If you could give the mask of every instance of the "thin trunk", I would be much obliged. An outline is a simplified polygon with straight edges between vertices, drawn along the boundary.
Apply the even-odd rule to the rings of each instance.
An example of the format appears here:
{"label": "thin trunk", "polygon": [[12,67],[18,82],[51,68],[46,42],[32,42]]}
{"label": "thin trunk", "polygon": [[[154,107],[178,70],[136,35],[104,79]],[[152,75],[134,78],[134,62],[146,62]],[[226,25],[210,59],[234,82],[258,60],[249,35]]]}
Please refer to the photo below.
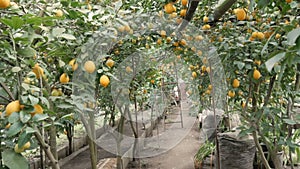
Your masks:
{"label": "thin trunk", "polygon": [[35,133],[34,132],[35,136],[43,149],[46,155],[49,159],[52,167],[54,169],[60,169],[60,167],[58,161],[59,160],[56,160],[52,153],[50,149],[50,146],[47,144],[45,142],[38,128],[35,128],[36,132]]}
{"label": "thin trunk", "polygon": [[56,127],[53,123],[50,127],[49,134],[49,141],[51,153],[52,153],[54,158],[56,159],[54,160],[58,160],[57,148],[56,135],[57,134],[56,131]]}
{"label": "thin trunk", "polygon": [[237,0],[225,0],[217,6],[214,12],[213,18],[214,16],[214,21],[218,21],[226,12]]}
{"label": "thin trunk", "polygon": [[[128,106],[125,106],[125,109],[123,113],[120,114],[122,114],[122,115],[120,119],[120,121],[118,125],[118,129],[117,127],[118,132],[117,132],[118,134],[116,140],[117,138],[117,169],[122,169],[124,168],[123,165],[122,157],[121,152],[121,142],[123,139],[123,133],[125,118],[125,113],[126,113],[128,109],[129,112],[129,110]],[[122,112],[121,107],[120,110]]]}
{"label": "thin trunk", "polygon": [[92,169],[97,169],[97,152],[95,143],[93,138],[89,137],[86,139],[88,139],[88,143],[90,152],[91,164]]}
{"label": "thin trunk", "polygon": [[259,143],[259,139],[258,136],[257,131],[253,131],[252,133],[254,140],[256,146],[261,157],[262,161],[262,162],[264,165],[266,169],[271,169],[271,167],[269,165],[268,161],[265,156],[261,146]]}
{"label": "thin trunk", "polygon": [[96,169],[97,167],[97,147],[95,142],[96,138],[95,122],[94,115],[94,111],[92,112],[88,112],[89,116],[89,123],[90,131],[88,139],[88,142],[90,151],[91,163],[92,169]]}

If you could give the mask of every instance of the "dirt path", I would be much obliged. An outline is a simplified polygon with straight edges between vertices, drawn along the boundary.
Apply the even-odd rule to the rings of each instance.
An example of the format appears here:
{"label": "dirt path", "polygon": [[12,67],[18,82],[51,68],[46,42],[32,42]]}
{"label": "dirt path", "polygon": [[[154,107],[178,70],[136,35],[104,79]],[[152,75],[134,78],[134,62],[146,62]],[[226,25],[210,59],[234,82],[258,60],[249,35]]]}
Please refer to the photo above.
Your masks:
{"label": "dirt path", "polygon": [[[192,169],[194,168],[193,157],[197,151],[199,146],[199,130],[197,125],[195,124],[188,134],[177,146],[161,155],[150,158],[141,159],[141,162],[142,168],[153,169]],[[134,166],[129,166],[128,169],[135,168]]]}

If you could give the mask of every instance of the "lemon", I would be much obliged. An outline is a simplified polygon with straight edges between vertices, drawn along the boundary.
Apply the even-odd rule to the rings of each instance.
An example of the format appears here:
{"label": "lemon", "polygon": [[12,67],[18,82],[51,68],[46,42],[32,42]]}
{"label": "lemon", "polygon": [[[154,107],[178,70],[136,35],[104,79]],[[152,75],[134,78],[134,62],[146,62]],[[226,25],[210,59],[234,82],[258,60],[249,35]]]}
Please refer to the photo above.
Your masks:
{"label": "lemon", "polygon": [[253,78],[257,80],[262,76],[260,72],[256,69],[253,71]]}
{"label": "lemon", "polygon": [[264,33],[260,32],[257,33],[257,38],[261,40],[265,38],[265,37]]}
{"label": "lemon", "polygon": [[152,83],[150,84],[154,84],[155,82],[156,81],[152,79],[150,82]]}
{"label": "lemon", "polygon": [[24,151],[26,149],[22,148],[19,148],[18,144],[16,144],[14,148],[14,150],[16,153],[20,153]]}
{"label": "lemon", "polygon": [[127,66],[126,68],[126,72],[129,73],[133,71],[131,68],[132,67]]}
{"label": "lemon", "polygon": [[9,129],[11,125],[11,123],[8,123],[5,127],[5,129]]}
{"label": "lemon", "polygon": [[73,60],[69,61],[69,65],[71,66],[73,71],[77,70],[78,66],[78,63],[76,63],[76,59],[71,59]]}
{"label": "lemon", "polygon": [[29,147],[31,146],[30,142],[28,142],[24,144],[23,147],[25,149],[31,148]]}
{"label": "lemon", "polygon": [[68,83],[70,79],[69,80],[69,76],[65,73],[63,73],[60,77],[60,83],[64,84]]}
{"label": "lemon", "polygon": [[[164,8],[164,9],[167,14],[171,14],[172,13],[176,10],[175,6],[171,3],[169,3],[165,5]],[[174,10],[174,8],[175,8],[175,9]]]}
{"label": "lemon", "polygon": [[6,113],[5,116],[9,116],[14,112],[19,112],[21,109],[20,101],[18,100],[11,102],[7,105],[5,111],[6,109]]}
{"label": "lemon", "polygon": [[188,2],[188,0],[182,0],[181,2],[183,6],[187,6]]}
{"label": "lemon", "polygon": [[205,30],[209,30],[210,29],[210,25],[208,24],[206,24],[202,26],[202,29]]}
{"label": "lemon", "polygon": [[110,81],[108,77],[109,76],[103,75],[100,77],[100,85],[104,87],[107,87],[109,85]]}
{"label": "lemon", "polygon": [[34,106],[34,110],[35,111],[31,112],[32,117],[33,116],[36,114],[43,114],[43,109],[39,104],[35,104]]}
{"label": "lemon", "polygon": [[234,88],[238,88],[240,85],[240,83],[238,79],[234,79],[232,83],[232,85]]}
{"label": "lemon", "polygon": [[195,78],[197,77],[197,73],[196,72],[192,72],[192,77]]}
{"label": "lemon", "polygon": [[109,59],[111,58],[107,59],[106,64],[106,66],[111,67],[109,68],[113,67],[115,62],[111,59]]}
{"label": "lemon", "polygon": [[286,0],[287,3],[291,3],[293,1],[291,0]]}
{"label": "lemon", "polygon": [[10,5],[10,0],[0,0],[0,8],[3,9],[8,8]]}
{"label": "lemon", "polygon": [[40,76],[41,78],[44,74],[44,70],[40,67],[38,63],[36,63],[32,69],[32,70],[35,74],[38,80],[39,78],[40,80]]}
{"label": "lemon", "polygon": [[160,34],[162,37],[166,37],[166,31],[162,30],[161,29]]}
{"label": "lemon", "polygon": [[203,17],[203,22],[206,23],[209,21],[209,18],[206,16]]}
{"label": "lemon", "polygon": [[59,9],[60,10],[56,10],[55,12],[55,16],[58,17],[62,17],[63,15],[63,11]]}
{"label": "lemon", "polygon": [[180,16],[183,17],[185,17],[187,12],[187,9],[182,9],[180,12]]}
{"label": "lemon", "polygon": [[232,98],[233,97],[235,96],[235,92],[230,90],[229,90],[227,95]]}
{"label": "lemon", "polygon": [[96,67],[93,61],[86,61],[84,65],[84,69],[89,73],[93,73],[95,71]]}
{"label": "lemon", "polygon": [[235,10],[235,15],[236,13],[237,20],[242,21],[246,19],[247,15],[244,9],[240,8],[239,8]]}
{"label": "lemon", "polygon": [[183,40],[180,40],[180,44],[183,46],[187,45],[187,43],[185,39],[181,39]]}

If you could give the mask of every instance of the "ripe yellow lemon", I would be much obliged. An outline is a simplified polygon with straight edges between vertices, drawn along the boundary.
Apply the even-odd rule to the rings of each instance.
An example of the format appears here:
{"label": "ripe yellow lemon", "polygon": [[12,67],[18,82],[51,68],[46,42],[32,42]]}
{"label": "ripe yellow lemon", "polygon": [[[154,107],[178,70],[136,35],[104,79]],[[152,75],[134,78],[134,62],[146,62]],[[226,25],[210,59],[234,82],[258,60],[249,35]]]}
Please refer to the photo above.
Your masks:
{"label": "ripe yellow lemon", "polygon": [[162,30],[161,29],[160,34],[162,37],[166,37],[166,31]]}
{"label": "ripe yellow lemon", "polygon": [[30,142],[28,142],[24,144],[23,147],[25,149],[31,148],[29,147],[31,146]]}
{"label": "ripe yellow lemon", "polygon": [[104,87],[107,87],[109,85],[110,81],[108,77],[109,76],[103,75],[100,77],[100,85]]}
{"label": "ripe yellow lemon", "polygon": [[183,40],[180,40],[180,44],[183,46],[187,45],[187,43],[185,39],[181,39]]}
{"label": "ripe yellow lemon", "polygon": [[129,73],[133,71],[130,66],[127,66],[126,68],[126,72]]}
{"label": "ripe yellow lemon", "polygon": [[167,37],[166,42],[169,43],[173,40],[172,39],[171,37]]}
{"label": "ripe yellow lemon", "polygon": [[212,90],[212,88],[213,88],[211,84],[209,85],[208,86],[208,90]]}
{"label": "ripe yellow lemon", "polygon": [[192,77],[195,78],[197,77],[197,73],[196,72],[192,72]]}
{"label": "ripe yellow lemon", "polygon": [[257,80],[262,76],[260,72],[256,69],[253,71],[253,78]]}
{"label": "ripe yellow lemon", "polygon": [[239,8],[235,10],[235,15],[236,13],[237,20],[242,21],[246,19],[247,15],[244,9],[240,8]]}
{"label": "ripe yellow lemon", "polygon": [[275,36],[275,39],[279,39],[281,36],[281,35],[277,33]]}
{"label": "ripe yellow lemon", "polygon": [[203,22],[206,23],[209,21],[209,18],[206,16],[203,17]]}
{"label": "ripe yellow lemon", "polygon": [[96,67],[93,61],[86,61],[84,65],[84,69],[89,73],[93,73],[95,71]]}
{"label": "ripe yellow lemon", "polygon": [[286,0],[287,3],[291,3],[293,1],[291,0]]}
{"label": "ripe yellow lemon", "polygon": [[162,40],[160,39],[158,39],[156,43],[158,44],[156,45],[161,45],[162,44]]}
{"label": "ripe yellow lemon", "polygon": [[188,2],[188,0],[182,0],[181,2],[183,6],[187,6]]}
{"label": "ripe yellow lemon", "polygon": [[18,144],[16,144],[14,148],[14,150],[16,153],[20,153],[24,151],[26,149],[22,148],[19,148]]}
{"label": "ripe yellow lemon", "polygon": [[8,8],[10,5],[10,0],[0,0],[0,8],[3,9]]}
{"label": "ripe yellow lemon", "polygon": [[109,59],[111,58],[107,59],[106,64],[106,66],[111,67],[109,68],[113,67],[115,62],[111,59]]}
{"label": "ripe yellow lemon", "polygon": [[39,104],[35,104],[34,106],[34,110],[35,111],[31,112],[32,117],[33,116],[36,114],[43,114],[43,109]]}
{"label": "ripe yellow lemon", "polygon": [[63,15],[63,11],[59,9],[60,10],[56,10],[55,12],[55,16],[58,17],[62,17]]}
{"label": "ripe yellow lemon", "polygon": [[209,24],[204,24],[206,25],[202,26],[202,29],[205,30],[209,30],[210,29],[210,25]]}
{"label": "ripe yellow lemon", "polygon": [[21,109],[20,101],[18,100],[11,102],[7,105],[5,111],[6,109],[6,113],[5,116],[9,116],[14,112],[19,112]]}
{"label": "ripe yellow lemon", "polygon": [[229,90],[227,95],[232,98],[233,97],[235,96],[235,92],[230,90]]}
{"label": "ripe yellow lemon", "polygon": [[32,70],[35,74],[38,80],[39,78],[40,80],[40,76],[41,78],[44,74],[44,70],[40,67],[38,63],[36,63],[32,69]]}
{"label": "ripe yellow lemon", "polygon": [[155,82],[156,81],[152,79],[150,82],[152,83],[150,84],[154,84]]}
{"label": "ripe yellow lemon", "polygon": [[24,150],[30,148],[31,145],[30,142],[28,142],[24,144],[23,147],[20,148],[17,143],[16,146],[15,144],[14,150],[16,153],[20,153],[24,151],[26,151]]}
{"label": "ripe yellow lemon", "polygon": [[257,33],[257,38],[261,40],[263,40],[265,37],[264,33],[260,32]]}
{"label": "ripe yellow lemon", "polygon": [[254,61],[255,64],[260,65],[261,65],[261,61],[256,59]]}
{"label": "ripe yellow lemon", "polygon": [[63,73],[60,77],[60,83],[64,84],[68,83],[70,79],[69,80],[69,76],[65,73]]}
{"label": "ripe yellow lemon", "polygon": [[232,85],[234,88],[238,88],[240,85],[240,83],[238,79],[234,79],[232,83]]}
{"label": "ripe yellow lemon", "polygon": [[11,123],[8,123],[5,127],[5,129],[9,129],[11,125]]}
{"label": "ripe yellow lemon", "polygon": [[185,17],[187,12],[187,9],[182,9],[180,12],[180,16],[183,17]]}
{"label": "ripe yellow lemon", "polygon": [[[170,14],[174,12],[176,8],[175,7],[172,3],[169,3],[165,5],[164,8],[165,12],[168,14]],[[175,8],[175,9],[174,10],[174,8]]]}
{"label": "ripe yellow lemon", "polygon": [[251,37],[256,38],[258,37],[258,32],[252,32],[252,33]]}
{"label": "ripe yellow lemon", "polygon": [[78,66],[78,63],[76,63],[76,59],[71,59],[73,60],[69,61],[69,65],[71,66],[73,71],[77,70]]}

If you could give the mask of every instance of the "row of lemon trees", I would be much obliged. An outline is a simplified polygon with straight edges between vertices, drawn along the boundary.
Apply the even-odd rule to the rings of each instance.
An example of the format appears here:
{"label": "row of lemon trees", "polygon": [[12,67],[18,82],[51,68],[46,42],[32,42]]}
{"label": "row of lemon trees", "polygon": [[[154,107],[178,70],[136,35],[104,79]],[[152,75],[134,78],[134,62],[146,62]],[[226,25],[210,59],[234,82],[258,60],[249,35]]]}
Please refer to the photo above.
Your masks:
{"label": "row of lemon trees", "polygon": [[[0,4],[1,9],[1,51],[1,88],[0,92],[2,109],[1,122],[3,135],[1,139],[6,144],[1,148],[3,162],[10,168],[19,168],[27,165],[26,160],[19,154],[27,149],[33,149],[40,145],[52,163],[53,168],[59,168],[57,161],[56,135],[59,130],[81,118],[87,130],[94,134],[94,126],[83,118],[82,113],[87,112],[91,121],[99,106],[113,124],[118,110],[111,95],[110,80],[119,64],[130,54],[139,50],[164,49],[172,49],[177,59],[182,61],[192,70],[188,73],[194,80],[193,85],[197,86],[200,95],[199,102],[201,106],[211,106],[207,101],[214,89],[214,84],[209,83],[210,64],[209,56],[202,57],[202,52],[188,42],[205,40],[203,36],[177,38],[164,29],[154,32],[145,32],[146,35],[134,35],[138,28],[134,28],[121,18],[133,13],[139,15],[150,11],[163,18],[166,24],[169,19],[178,26],[187,13],[188,1],[169,2],[133,1],[126,2],[118,1],[89,2],[65,1],[58,2],[44,1],[21,3],[2,0]],[[270,2],[261,0],[246,2],[242,1],[235,2],[231,8],[224,14],[220,20],[214,20],[214,10],[219,4],[209,1],[201,1],[192,21],[207,37],[210,44],[216,46],[225,70],[228,87],[228,97],[227,104],[230,111],[237,110],[243,118],[244,122],[242,129],[244,134],[252,133],[257,138],[257,147],[261,141],[266,144],[277,169],[280,164],[276,163],[276,153],[287,147],[293,151],[297,149],[296,140],[298,134],[292,128],[298,117],[292,118],[292,106],[298,93],[299,85],[298,65],[299,59],[299,3],[294,1]],[[160,85],[160,71],[154,63],[152,71],[148,70],[145,76],[136,75],[130,93],[132,102],[139,100],[141,104],[146,100],[151,89]],[[80,102],[73,101],[72,88],[78,84],[72,82],[73,76],[78,69],[85,73],[84,77],[96,76],[94,100],[85,102],[83,95]],[[107,38],[115,37],[116,42],[106,54],[94,60],[81,54],[89,50],[95,50],[94,46],[87,40],[95,35]],[[92,157],[92,167],[96,167],[96,147],[91,137],[90,146]],[[124,72],[134,72],[134,67],[127,66]],[[49,141],[42,136],[45,131],[49,134]],[[126,36],[126,40],[117,39]],[[155,63],[155,58],[148,60]],[[189,91],[189,95],[193,95],[193,91]],[[101,30],[103,27],[109,31]]]}

